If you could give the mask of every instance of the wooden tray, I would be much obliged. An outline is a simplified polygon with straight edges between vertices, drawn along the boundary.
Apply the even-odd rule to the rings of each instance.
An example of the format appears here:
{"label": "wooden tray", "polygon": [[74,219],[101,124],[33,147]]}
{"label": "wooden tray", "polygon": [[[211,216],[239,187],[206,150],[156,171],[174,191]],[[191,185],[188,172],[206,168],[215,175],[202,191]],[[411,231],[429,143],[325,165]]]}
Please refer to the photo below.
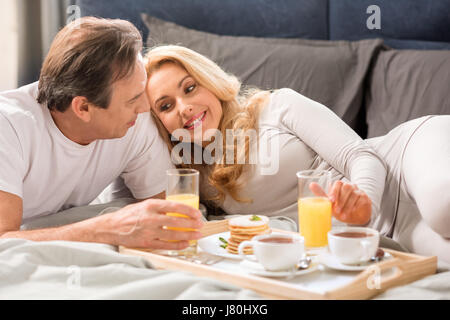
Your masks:
{"label": "wooden tray", "polygon": [[[201,265],[183,260],[158,254],[156,250],[135,249],[123,247],[119,247],[119,252],[130,255],[140,256],[149,260],[156,269],[187,271],[202,277],[207,277],[226,282],[254,291],[266,298],[275,299],[369,299],[390,288],[397,286],[404,285],[435,273],[437,268],[437,257],[427,257],[395,251],[388,249],[383,249],[391,254],[393,258],[373,265],[361,272],[348,272],[336,271],[326,268],[301,276],[283,280],[258,276],[235,271],[225,267],[240,264],[238,260],[227,259],[212,266]],[[208,222],[201,231],[205,237],[210,235],[228,231],[227,220],[221,221]],[[327,287],[328,283],[334,282],[339,279],[338,285]],[[279,232],[287,232],[279,230],[273,230]],[[374,283],[374,276],[378,277]]]}

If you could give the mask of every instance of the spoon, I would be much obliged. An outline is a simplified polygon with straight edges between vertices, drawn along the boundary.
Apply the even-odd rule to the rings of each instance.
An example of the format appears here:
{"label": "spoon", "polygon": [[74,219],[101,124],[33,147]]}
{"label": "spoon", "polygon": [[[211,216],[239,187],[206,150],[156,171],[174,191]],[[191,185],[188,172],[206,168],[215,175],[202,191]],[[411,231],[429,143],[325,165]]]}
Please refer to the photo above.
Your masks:
{"label": "spoon", "polygon": [[306,269],[310,266],[312,259],[309,257],[307,257],[299,261],[298,265],[297,266],[297,270],[302,270]]}
{"label": "spoon", "polygon": [[383,259],[385,254],[384,250],[383,250],[380,248],[378,248],[374,257],[372,257],[370,261],[375,262],[379,262]]}

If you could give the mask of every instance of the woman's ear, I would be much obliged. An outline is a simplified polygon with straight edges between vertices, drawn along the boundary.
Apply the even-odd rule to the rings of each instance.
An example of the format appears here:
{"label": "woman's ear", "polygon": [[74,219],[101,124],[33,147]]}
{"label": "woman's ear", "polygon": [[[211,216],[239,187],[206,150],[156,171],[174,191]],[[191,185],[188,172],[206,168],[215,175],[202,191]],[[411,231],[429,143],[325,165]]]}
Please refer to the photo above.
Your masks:
{"label": "woman's ear", "polygon": [[93,106],[88,102],[87,98],[81,96],[77,96],[72,99],[71,108],[74,113],[78,118],[84,122],[89,122],[91,119],[91,114]]}

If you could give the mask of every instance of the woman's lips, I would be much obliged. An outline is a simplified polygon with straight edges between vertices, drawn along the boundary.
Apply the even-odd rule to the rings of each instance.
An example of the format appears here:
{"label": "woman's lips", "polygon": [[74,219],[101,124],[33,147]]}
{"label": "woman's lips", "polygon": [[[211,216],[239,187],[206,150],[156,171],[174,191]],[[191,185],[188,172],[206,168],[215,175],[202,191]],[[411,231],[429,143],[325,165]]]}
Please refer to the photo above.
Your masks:
{"label": "woman's lips", "polygon": [[203,112],[195,116],[185,124],[184,128],[186,129],[191,130],[197,127],[202,123],[205,118],[206,115],[206,111]]}

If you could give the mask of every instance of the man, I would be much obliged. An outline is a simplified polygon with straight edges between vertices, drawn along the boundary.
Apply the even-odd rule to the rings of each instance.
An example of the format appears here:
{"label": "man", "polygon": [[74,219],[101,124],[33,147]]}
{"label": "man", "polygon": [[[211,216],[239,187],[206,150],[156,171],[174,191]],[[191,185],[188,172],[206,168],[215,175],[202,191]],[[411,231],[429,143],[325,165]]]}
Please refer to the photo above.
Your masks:
{"label": "man", "polygon": [[[166,230],[163,226],[199,229],[202,225],[200,212],[188,206],[158,199],[164,198],[165,180],[165,170],[172,167],[167,149],[159,137],[149,112],[149,106],[145,92],[147,78],[141,54],[142,39],[138,31],[131,23],[120,20],[110,20],[88,17],[71,23],[58,33],[44,62],[39,82],[12,91],[0,93],[0,238],[21,238],[39,241],[58,240],[96,242],[118,245],[176,250],[187,247],[188,240],[200,238],[200,232],[181,232]],[[27,231],[19,230],[22,224],[35,218],[55,213],[63,209],[90,204],[114,179],[120,176],[135,198],[144,201],[125,207],[118,211],[61,227]],[[193,219],[185,219],[166,216],[165,212],[179,212]],[[182,240],[178,242],[167,242],[162,239]]]}

